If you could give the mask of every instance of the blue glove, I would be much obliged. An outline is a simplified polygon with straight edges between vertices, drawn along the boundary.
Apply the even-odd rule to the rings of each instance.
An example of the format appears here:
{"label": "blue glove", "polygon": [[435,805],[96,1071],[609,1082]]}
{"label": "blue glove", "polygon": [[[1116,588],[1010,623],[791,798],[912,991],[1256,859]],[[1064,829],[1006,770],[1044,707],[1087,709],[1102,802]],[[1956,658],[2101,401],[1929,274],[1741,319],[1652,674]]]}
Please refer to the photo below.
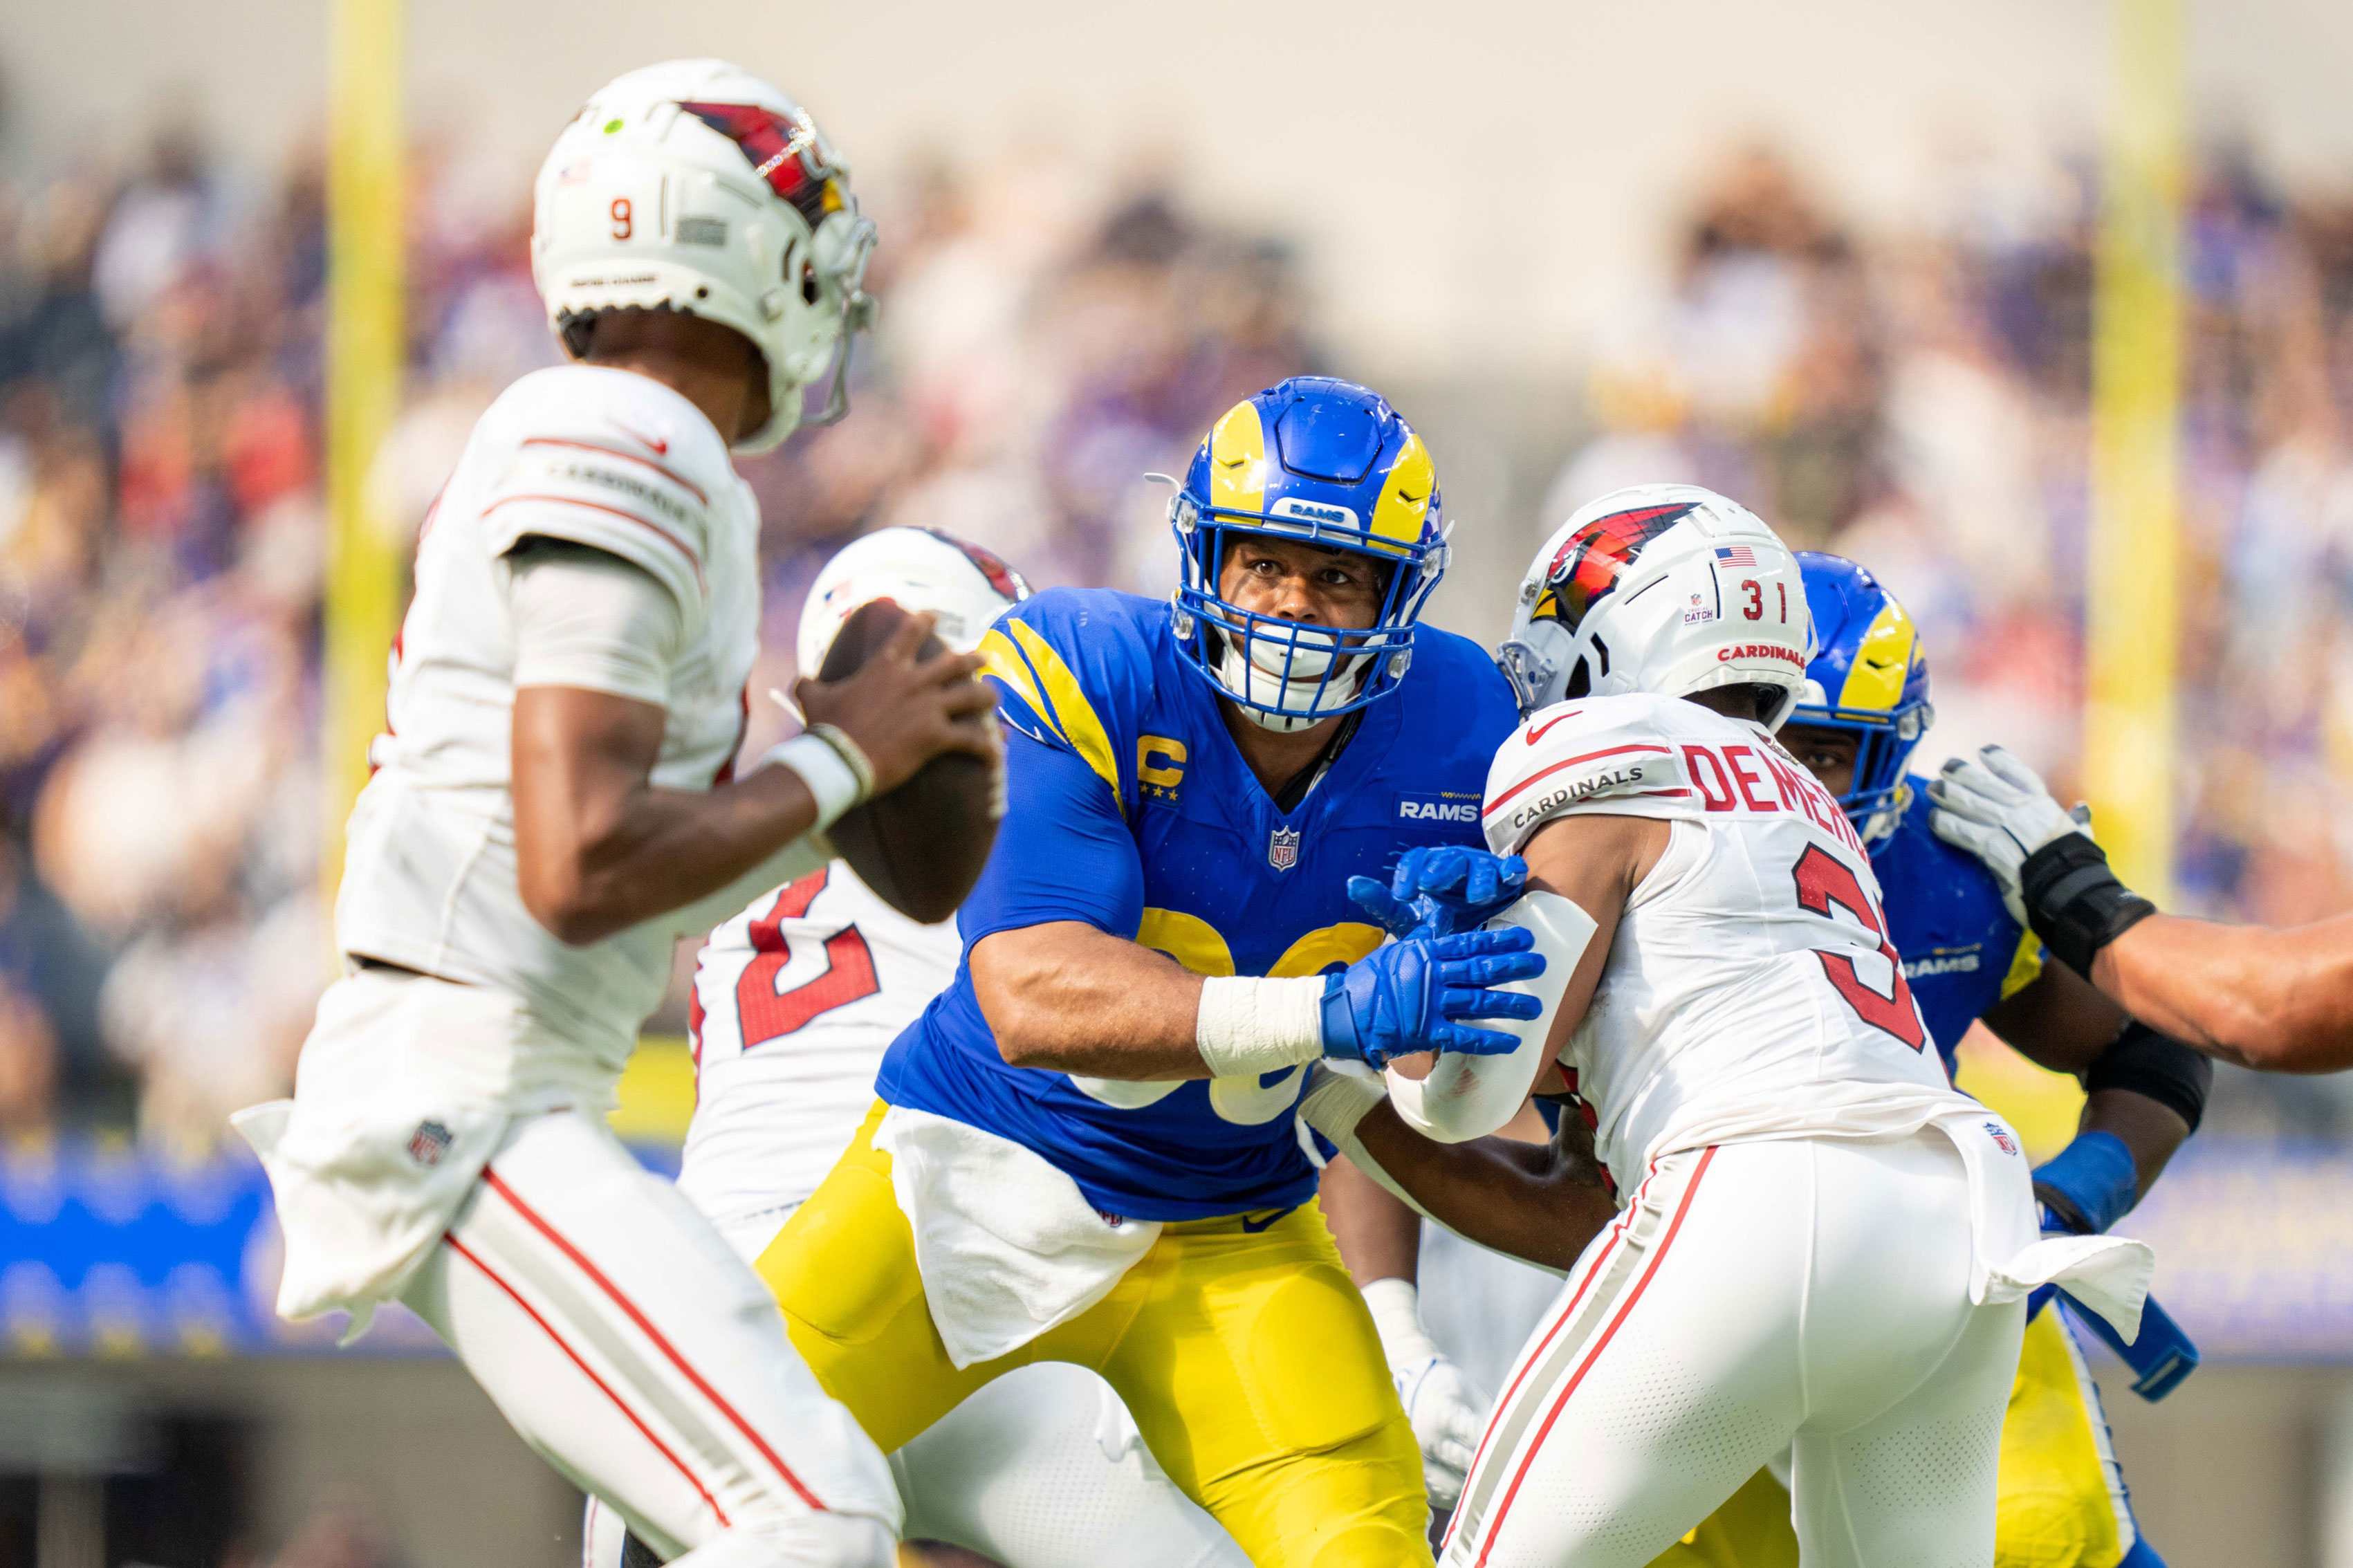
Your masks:
{"label": "blue glove", "polygon": [[2137,1373],[2132,1391],[2147,1402],[2161,1400],[2197,1369],[2200,1362],[2200,1351],[2180,1327],[2151,1297],[2144,1302],[2137,1338],[2129,1345],[2124,1343],[2118,1331],[2106,1321],[2062,1292],[2073,1316],[2098,1336]]}
{"label": "blue glove", "polygon": [[1507,1034],[1461,1026],[1456,1020],[1470,1018],[1535,1019],[1543,1009],[1535,996],[1491,989],[1504,983],[1535,978],[1546,968],[1529,931],[1515,929],[1409,938],[1391,943],[1327,978],[1322,1006],[1324,1055],[1383,1067],[1393,1058],[1433,1049],[1482,1055],[1507,1053],[1520,1043]]}
{"label": "blue glove", "polygon": [[2078,1234],[2104,1233],[2133,1208],[2137,1200],[2137,1171],[2129,1149],[2116,1134],[2095,1131],[2082,1133],[2052,1159],[2032,1172],[2035,1196],[2044,1205],[2044,1230]]}
{"label": "blue glove", "polygon": [[1500,857],[1463,846],[1412,847],[1401,855],[1388,888],[1370,877],[1351,877],[1347,889],[1351,898],[1393,936],[1441,935],[1476,928],[1516,901],[1525,894],[1528,866],[1521,857]]}

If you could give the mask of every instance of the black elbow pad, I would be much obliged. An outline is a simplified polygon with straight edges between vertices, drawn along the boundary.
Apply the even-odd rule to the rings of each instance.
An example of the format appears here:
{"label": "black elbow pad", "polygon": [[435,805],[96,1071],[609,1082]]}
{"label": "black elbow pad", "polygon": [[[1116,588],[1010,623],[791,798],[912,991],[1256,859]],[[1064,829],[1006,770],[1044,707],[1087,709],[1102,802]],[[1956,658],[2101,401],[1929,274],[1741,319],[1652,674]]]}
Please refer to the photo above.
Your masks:
{"label": "black elbow pad", "polygon": [[2093,1064],[2086,1077],[2087,1091],[2113,1089],[2128,1089],[2165,1105],[2180,1114],[2193,1132],[2199,1126],[2212,1079],[2212,1064],[2207,1056],[2133,1019]]}

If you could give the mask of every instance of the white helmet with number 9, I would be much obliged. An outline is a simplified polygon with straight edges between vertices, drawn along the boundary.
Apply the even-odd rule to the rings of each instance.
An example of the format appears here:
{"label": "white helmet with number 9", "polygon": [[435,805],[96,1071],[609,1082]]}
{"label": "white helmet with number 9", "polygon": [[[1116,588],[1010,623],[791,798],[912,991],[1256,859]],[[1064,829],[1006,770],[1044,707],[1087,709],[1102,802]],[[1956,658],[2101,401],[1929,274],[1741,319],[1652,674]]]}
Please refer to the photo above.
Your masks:
{"label": "white helmet with number 9", "polygon": [[861,536],[830,558],[809,586],[796,636],[796,656],[800,675],[815,678],[842,625],[858,607],[885,598],[912,612],[931,612],[937,617],[934,634],[952,651],[971,652],[1002,611],[1029,596],[1029,587],[1021,575],[989,552],[937,530],[897,525]]}
{"label": "white helmet with number 9", "polygon": [[1811,623],[1801,573],[1794,555],[1761,519],[1729,499],[1695,486],[1657,483],[1616,490],[1580,508],[1544,545],[1520,584],[1511,635],[1497,651],[1497,662],[1514,686],[1523,714],[1576,697],[1644,692],[1678,697],[1730,684],[1777,688],[1782,699],[1759,718],[1777,730],[1799,698],[1811,652]]}
{"label": "white helmet with number 9", "polygon": [[834,366],[834,380],[819,424],[846,413],[849,342],[876,313],[861,285],[875,226],[859,214],[844,166],[808,115],[776,88],[724,61],[691,58],[629,71],[599,89],[559,137],[536,177],[532,254],[534,278],[554,326],[575,358],[586,353],[596,313],[613,309],[676,310],[725,325],[749,340],[766,361],[772,415],[735,447],[751,454],[774,448],[802,421],[804,393]]}

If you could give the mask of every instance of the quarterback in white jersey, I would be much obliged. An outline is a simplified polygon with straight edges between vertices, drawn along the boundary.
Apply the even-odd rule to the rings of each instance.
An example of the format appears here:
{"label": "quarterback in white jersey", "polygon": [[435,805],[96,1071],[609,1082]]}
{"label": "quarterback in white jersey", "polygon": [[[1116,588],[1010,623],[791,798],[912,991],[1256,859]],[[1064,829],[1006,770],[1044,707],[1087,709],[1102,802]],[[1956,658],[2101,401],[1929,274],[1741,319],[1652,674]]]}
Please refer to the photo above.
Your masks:
{"label": "quarterback in white jersey", "polygon": [[1563,1223],[1577,1255],[1563,1292],[1514,1367],[1473,1458],[1441,1559],[1453,1568],[1636,1567],[1653,1560],[1768,1462],[1791,1455],[1793,1522],[1808,1564],[1990,1564],[1999,1434],[2031,1287],[2059,1278],[2133,1331],[2150,1262],[2141,1244],[2109,1237],[2039,1239],[2026,1163],[2009,1128],[1947,1084],[1885,935],[1869,858],[1836,801],[1772,739],[1802,682],[1811,643],[1798,563],[1761,521],[1711,491],[1662,485],[1608,495],[1572,517],[1533,563],[1501,661],[1519,689],[1526,722],[1496,753],[1481,811],[1491,847],[1525,866],[1404,866],[1398,886],[1429,919],[1496,918],[1534,929],[1559,997],[1508,1058],[1441,1056],[1424,1079],[1391,1074],[1385,1102],[1359,1083],[1322,1085],[1303,1112],[1353,1157],[1458,1229],[1544,1262],[1570,1259],[1527,1240],[1532,1206],[1524,1155],[1440,1148],[1494,1131],[1535,1091],[1567,1095],[1625,1205],[1598,1236]]}
{"label": "quarterback in white jersey", "polygon": [[572,1480],[609,1501],[662,1555],[702,1568],[882,1568],[902,1511],[882,1458],[795,1352],[759,1280],[670,1184],[643,1172],[604,1126],[619,1069],[663,986],[673,939],[818,858],[798,842],[945,751],[998,754],[971,658],[915,659],[929,620],[917,616],[851,679],[800,688],[811,729],[733,781],[758,623],[757,510],[728,453],[773,446],[870,310],[859,285],[871,237],[829,148],[790,99],[734,68],[706,59],[648,68],[602,89],[556,142],[536,185],[533,267],[554,325],[578,363],[524,377],[483,416],[427,523],[372,778],[353,815],[335,929],[346,972],[327,992],[299,1062],[295,1096],[238,1115],[270,1173],[286,1248],[278,1309],[291,1318],[402,1300],[435,1328],[526,1439]]}
{"label": "quarterback in white jersey", "polygon": [[[746,1262],[756,1260],[849,1146],[875,1098],[875,1078],[888,1046],[954,978],[963,946],[954,921],[921,924],[889,906],[839,858],[758,898],[712,931],[698,958],[691,1016],[698,1091],[677,1185]],[[1069,1363],[1041,1363],[997,1379],[890,1458],[912,1539],[945,1541],[1018,1568],[1247,1568],[1232,1540],[1165,1476],[1144,1445],[1124,1404],[1098,1374]],[[1018,574],[984,551],[929,530],[900,527],[870,533],[839,552],[813,581],[797,637],[799,668],[819,668],[838,630],[855,609],[880,597],[934,616],[941,640],[956,650],[974,648],[998,613],[1029,593]],[[593,1501],[586,1527],[591,1568],[621,1568],[620,1531]]]}

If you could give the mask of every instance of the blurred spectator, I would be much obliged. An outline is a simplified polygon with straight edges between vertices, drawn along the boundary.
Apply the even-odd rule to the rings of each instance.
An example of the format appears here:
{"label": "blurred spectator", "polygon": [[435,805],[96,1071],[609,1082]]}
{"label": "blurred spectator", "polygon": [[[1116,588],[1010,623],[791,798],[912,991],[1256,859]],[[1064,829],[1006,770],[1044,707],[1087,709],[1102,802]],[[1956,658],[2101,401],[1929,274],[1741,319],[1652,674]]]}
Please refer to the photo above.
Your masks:
{"label": "blurred spectator", "polygon": [[[86,162],[0,194],[0,1134],[34,1103],[86,1117],[126,1073],[148,1132],[185,1142],[218,1136],[222,1111],[282,1087],[325,961],[315,853],[324,209],[315,137],[265,199],[243,200],[195,126],[168,119],[127,173]],[[2069,784],[2079,722],[2094,193],[2083,167],[2051,156],[2009,163],[1957,141],[1908,227],[1860,233],[1770,148],[1736,148],[1694,194],[1665,276],[1615,310],[1584,366],[1591,429],[1542,502],[1546,531],[1595,494],[1640,479],[1692,479],[1750,500],[1797,543],[1842,549],[1880,570],[1920,619],[1936,667],[1940,721],[1923,761],[1999,737]],[[743,466],[762,504],[769,617],[754,692],[789,685],[792,623],[810,573],[841,542],[886,522],[944,527],[1004,553],[1039,584],[1095,582],[1166,593],[1165,494],[1141,475],[1181,472],[1208,421],[1249,391],[1319,363],[1296,268],[1279,236],[1220,227],[1148,166],[1120,174],[1035,138],[970,174],[938,160],[862,188],[883,224],[871,283],[886,301],[881,331],[849,367],[855,416]],[[2235,148],[2201,163],[2190,205],[2186,395],[2182,884],[2193,907],[2279,921],[2353,902],[2353,199],[2287,199]],[[421,148],[413,164],[409,399],[367,479],[382,518],[412,537],[480,410],[513,378],[556,357],[528,271],[528,174],[452,144]],[[746,743],[764,748],[792,721],[758,701]]]}

